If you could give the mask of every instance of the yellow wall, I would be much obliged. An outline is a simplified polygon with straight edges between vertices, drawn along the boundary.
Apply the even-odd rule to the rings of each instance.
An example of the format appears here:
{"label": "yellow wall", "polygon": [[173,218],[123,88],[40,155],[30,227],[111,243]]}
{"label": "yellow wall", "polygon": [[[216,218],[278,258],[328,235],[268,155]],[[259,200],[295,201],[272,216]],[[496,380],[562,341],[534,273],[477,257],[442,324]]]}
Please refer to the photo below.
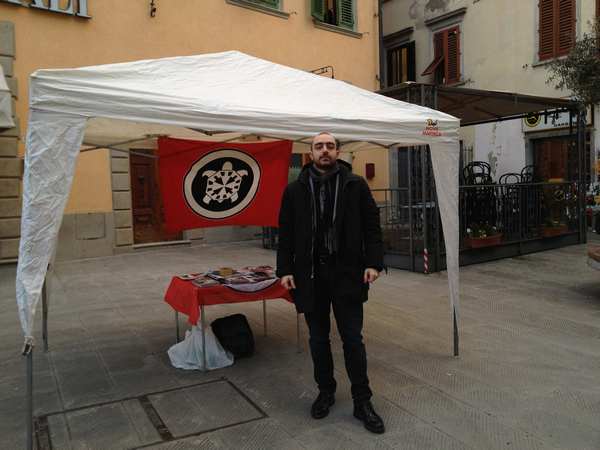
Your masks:
{"label": "yellow wall", "polygon": [[[111,179],[110,169],[109,152],[101,149],[82,153],[78,156],[78,160],[70,196],[66,208],[66,212],[104,212],[112,209]],[[103,188],[96,190],[91,189],[94,186]]]}
{"label": "yellow wall", "polygon": [[[360,39],[316,28],[310,16],[310,0],[283,0],[283,11],[291,14],[285,19],[229,4],[224,0],[195,0],[157,1],[157,14],[153,19],[149,15],[149,1],[87,0],[91,20],[16,6],[0,2],[0,19],[15,23],[16,51],[14,71],[19,83],[17,114],[21,122],[21,134],[25,135],[28,98],[28,77],[34,71],[41,68],[74,67],[180,55],[200,54],[230,50],[237,50],[276,62],[302,69],[309,70],[329,65],[334,67],[335,77],[369,90],[377,90],[378,57],[377,0],[357,0],[357,20],[356,31],[363,33]],[[67,212],[108,211],[112,210],[108,154],[104,152],[93,152],[80,158]]]}
{"label": "yellow wall", "polygon": [[[353,172],[364,177],[365,175],[365,167],[367,163],[374,163],[375,167],[375,176],[371,179],[367,181],[371,190],[381,189],[385,189],[389,187],[389,169],[388,162],[389,158],[388,151],[382,148],[374,150],[355,152],[352,163],[353,167]],[[385,193],[381,192],[374,192],[373,194],[376,201],[383,201],[385,198]]]}

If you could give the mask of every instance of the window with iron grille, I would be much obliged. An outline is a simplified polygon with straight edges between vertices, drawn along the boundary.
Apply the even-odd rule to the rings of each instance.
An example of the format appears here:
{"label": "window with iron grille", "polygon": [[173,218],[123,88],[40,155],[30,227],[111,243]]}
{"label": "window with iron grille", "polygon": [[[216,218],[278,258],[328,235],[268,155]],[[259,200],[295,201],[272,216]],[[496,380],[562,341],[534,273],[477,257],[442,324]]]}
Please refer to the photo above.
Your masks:
{"label": "window with iron grille", "polygon": [[416,81],[415,47],[415,41],[406,44],[386,49],[387,69],[387,86],[392,86],[400,84],[407,81]]}
{"label": "window with iron grille", "polygon": [[568,54],[575,42],[576,34],[576,0],[539,0],[539,42],[538,57],[540,61],[560,57]]}
{"label": "window with iron grille", "polygon": [[311,14],[318,21],[332,25],[354,30],[355,22],[355,0],[311,0]]}
{"label": "window with iron grille", "polygon": [[434,80],[436,84],[453,84],[461,81],[460,56],[460,28],[457,26],[438,32],[434,34],[434,59],[421,74],[422,76],[429,75],[434,75]]}

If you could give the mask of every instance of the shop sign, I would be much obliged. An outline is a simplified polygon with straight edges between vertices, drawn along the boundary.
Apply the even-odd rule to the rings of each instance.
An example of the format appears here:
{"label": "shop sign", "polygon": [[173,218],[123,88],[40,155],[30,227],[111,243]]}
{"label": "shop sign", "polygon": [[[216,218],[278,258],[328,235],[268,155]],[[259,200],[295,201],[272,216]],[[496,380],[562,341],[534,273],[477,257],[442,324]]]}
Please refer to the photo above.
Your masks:
{"label": "shop sign", "polygon": [[[567,128],[571,125],[569,123],[570,115],[568,111],[556,112],[548,112],[532,113],[523,119],[522,128],[524,132],[531,132]],[[593,125],[593,114],[591,108],[588,107],[586,117],[586,125]],[[573,122],[572,126],[576,128],[576,116],[572,115]]]}
{"label": "shop sign", "polygon": [[7,3],[52,12],[77,16],[79,17],[90,18],[88,11],[88,0],[66,0],[68,1],[60,0],[0,0],[0,3]]}

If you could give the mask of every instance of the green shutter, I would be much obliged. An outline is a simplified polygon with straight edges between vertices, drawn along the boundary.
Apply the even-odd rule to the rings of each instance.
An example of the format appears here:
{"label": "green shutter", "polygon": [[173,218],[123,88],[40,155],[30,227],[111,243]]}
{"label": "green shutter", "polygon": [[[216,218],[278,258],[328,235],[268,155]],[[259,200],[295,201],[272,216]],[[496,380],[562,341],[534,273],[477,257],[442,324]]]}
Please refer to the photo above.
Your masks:
{"label": "green shutter", "polygon": [[271,8],[278,9],[279,9],[279,4],[280,0],[251,0],[252,2],[266,6]]}
{"label": "green shutter", "polygon": [[310,0],[311,2],[311,15],[317,20],[322,22],[324,21],[325,11],[325,3],[324,5],[325,0]]}
{"label": "green shutter", "polygon": [[354,30],[354,4],[355,0],[337,0],[338,26]]}

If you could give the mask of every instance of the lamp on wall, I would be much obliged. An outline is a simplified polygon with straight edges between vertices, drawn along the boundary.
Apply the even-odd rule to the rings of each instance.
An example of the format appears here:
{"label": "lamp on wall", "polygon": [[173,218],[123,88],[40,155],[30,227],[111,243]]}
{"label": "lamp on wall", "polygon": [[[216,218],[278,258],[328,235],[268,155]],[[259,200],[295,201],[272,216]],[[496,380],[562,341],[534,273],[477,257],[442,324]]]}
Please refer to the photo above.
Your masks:
{"label": "lamp on wall", "polygon": [[371,179],[375,177],[375,164],[373,163],[366,163],[365,170],[365,174],[366,178],[370,180]]}

